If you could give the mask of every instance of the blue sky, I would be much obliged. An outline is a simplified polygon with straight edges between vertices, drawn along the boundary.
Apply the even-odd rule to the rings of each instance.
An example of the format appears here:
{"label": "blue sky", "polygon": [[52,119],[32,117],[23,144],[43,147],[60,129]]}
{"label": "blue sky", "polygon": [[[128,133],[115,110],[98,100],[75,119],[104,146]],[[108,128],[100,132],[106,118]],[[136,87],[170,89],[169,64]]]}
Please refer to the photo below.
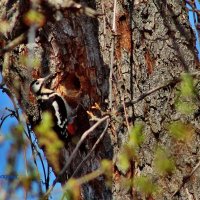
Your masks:
{"label": "blue sky", "polygon": [[[13,118],[9,117],[3,124],[3,125],[0,131],[0,135],[3,135],[5,138],[4,142],[0,143],[0,156],[1,160],[0,171],[0,176],[3,175],[7,175],[6,172],[7,161],[6,159],[7,153],[9,150],[12,141],[9,136],[10,134],[11,136],[9,128],[10,127],[14,126],[12,125],[17,125],[17,120]],[[13,107],[12,103],[7,95],[0,90],[0,117],[9,113],[5,109],[6,107],[12,109]],[[17,174],[20,175],[26,175],[25,170],[25,165],[23,152],[18,155],[17,164]],[[189,19],[192,27],[196,35],[197,40],[196,41],[196,45],[198,50],[200,50],[200,45],[197,31],[196,30],[194,22],[196,17],[196,13],[195,16],[190,10],[189,15]],[[61,192],[61,188],[60,184],[56,184],[56,185],[52,194],[53,199],[60,199]],[[35,166],[32,160],[31,151],[30,146],[26,149],[27,160],[31,162],[34,167],[36,167]],[[39,167],[39,170],[41,175],[41,179],[44,180],[41,163],[37,158],[37,163]],[[23,191],[24,190],[21,189],[17,190],[17,194],[18,199],[22,199],[23,195]],[[50,183],[51,185],[55,177],[54,176],[53,171],[51,174],[51,179]],[[199,8],[200,8],[200,4],[196,0],[198,7]],[[45,160],[45,158],[41,150],[41,153],[44,159]],[[37,193],[37,189],[34,185],[35,191]],[[45,166],[47,169],[47,163],[45,162]],[[33,197],[29,197],[28,199],[34,199]],[[43,189],[45,192],[45,188],[43,185]],[[199,58],[200,58],[200,54],[198,53]],[[0,83],[1,81],[1,75],[0,77]],[[0,178],[0,182],[2,181]],[[34,198],[37,199],[39,198]]]}

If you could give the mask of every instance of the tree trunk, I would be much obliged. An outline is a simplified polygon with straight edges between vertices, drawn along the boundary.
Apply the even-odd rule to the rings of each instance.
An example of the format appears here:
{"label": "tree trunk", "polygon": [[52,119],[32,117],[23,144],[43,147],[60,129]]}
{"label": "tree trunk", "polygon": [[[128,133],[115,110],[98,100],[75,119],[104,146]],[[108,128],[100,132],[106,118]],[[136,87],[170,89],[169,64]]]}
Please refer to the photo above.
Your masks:
{"label": "tree trunk", "polygon": [[[116,25],[117,29],[115,39],[115,54],[113,78],[113,95],[116,99],[113,103],[115,109],[120,105],[138,97],[142,94],[180,76],[181,72],[196,72],[198,60],[196,55],[195,42],[195,38],[189,23],[184,3],[177,1],[155,1],[118,1],[116,13]],[[143,197],[133,188],[128,190],[119,182],[123,181],[123,177],[137,176],[144,175],[152,177],[156,185],[161,188],[162,192],[156,195],[154,199],[187,199],[189,195],[194,195],[198,199],[200,194],[198,185],[199,179],[198,173],[194,175],[194,179],[185,184],[181,190],[179,195],[172,197],[173,193],[178,189],[183,182],[183,178],[194,168],[198,161],[198,151],[199,135],[196,133],[190,142],[183,145],[171,138],[167,129],[167,126],[170,122],[179,120],[189,124],[197,124],[197,119],[192,115],[184,115],[177,111],[175,107],[177,95],[177,87],[167,87],[156,92],[148,96],[143,100],[135,104],[128,107],[124,106],[125,112],[119,117],[119,121],[123,118],[121,123],[113,123],[114,130],[113,147],[115,168],[113,180],[113,188],[112,193],[113,199],[140,199]],[[127,141],[127,125],[131,126],[139,121],[145,125],[144,136],[145,140],[138,153],[138,160],[133,159],[132,166],[125,173],[118,168],[118,160],[115,159],[120,149],[121,144]],[[165,177],[160,177],[154,167],[155,152],[156,146],[161,146],[169,152],[176,164],[176,169],[172,175]],[[113,37],[112,32],[108,27],[104,33],[103,26],[109,27],[107,19],[111,19],[113,8],[112,0],[103,4],[105,12],[105,21],[99,20],[101,34],[100,41],[103,50],[102,54],[105,62],[109,64],[110,39]],[[125,118],[127,118],[128,125]]]}
{"label": "tree trunk", "polygon": [[[116,8],[113,1],[97,1],[93,4],[88,1],[81,1],[104,15],[98,15],[98,19],[89,17],[84,14],[78,14],[69,9],[62,11],[62,19],[56,20],[55,16],[60,14],[50,4],[43,2],[40,7],[46,18],[46,24],[38,30],[36,41],[33,48],[34,58],[39,58],[42,63],[40,67],[34,69],[18,61],[21,55],[27,55],[30,45],[25,42],[8,54],[11,61],[3,70],[3,75],[8,87],[15,95],[20,105],[27,117],[27,121],[34,128],[38,119],[38,109],[34,99],[29,90],[29,86],[33,78],[43,77],[50,72],[55,72],[59,74],[53,84],[56,91],[62,94],[72,107],[82,104],[85,110],[90,110],[96,101],[104,111],[107,107],[106,99],[112,100],[111,114],[113,119],[110,124],[110,128],[103,141],[84,164],[78,175],[80,176],[98,168],[102,158],[113,159],[113,177],[112,192],[106,187],[104,177],[95,180],[83,186],[83,199],[144,199],[143,195],[134,185],[128,189],[122,185],[123,178],[133,178],[141,175],[150,176],[156,184],[163,191],[154,195],[155,199],[172,199],[172,194],[176,192],[183,182],[184,177],[190,173],[197,163],[199,153],[198,146],[200,138],[198,134],[194,134],[192,140],[184,144],[177,142],[168,133],[168,124],[179,120],[192,125],[197,130],[197,119],[194,114],[184,115],[177,111],[176,106],[178,84],[170,85],[151,94],[136,103],[127,103],[154,88],[180,77],[181,72],[197,72],[198,60],[196,54],[194,33],[190,27],[185,6],[183,2],[173,0],[165,1],[154,0],[146,1],[117,1]],[[121,148],[128,140],[128,129],[137,122],[144,124],[144,141],[138,152],[137,159],[132,159],[130,168],[124,172],[119,166],[118,156]],[[25,31],[29,30],[22,22],[23,13],[29,9],[29,2],[23,1],[17,2],[15,8],[10,0],[5,6],[0,5],[4,19],[11,20],[14,25],[7,36],[11,40]],[[158,145],[166,149],[174,160],[177,168],[171,175],[160,177],[154,168],[155,150]],[[73,162],[65,177],[61,182],[65,182],[67,176],[71,175],[95,142],[104,127],[103,124],[84,144],[84,150],[80,150],[79,154]],[[189,195],[193,195],[196,199],[200,198],[199,180],[199,176],[195,172],[194,179],[185,183],[178,194],[173,197],[175,199],[187,199]],[[74,148],[75,144],[67,144],[61,159],[61,169]],[[81,133],[88,128],[87,121],[80,122]],[[113,73],[109,81],[109,67],[113,63]],[[109,91],[108,81],[112,82],[112,95]],[[17,17],[8,13],[15,13],[15,9],[19,12]],[[110,57],[114,49],[114,60]],[[112,115],[115,111],[119,111],[119,107],[123,109]],[[4,64],[7,62],[4,54]],[[146,195],[149,199],[153,197]],[[87,118],[84,112],[84,119]]]}

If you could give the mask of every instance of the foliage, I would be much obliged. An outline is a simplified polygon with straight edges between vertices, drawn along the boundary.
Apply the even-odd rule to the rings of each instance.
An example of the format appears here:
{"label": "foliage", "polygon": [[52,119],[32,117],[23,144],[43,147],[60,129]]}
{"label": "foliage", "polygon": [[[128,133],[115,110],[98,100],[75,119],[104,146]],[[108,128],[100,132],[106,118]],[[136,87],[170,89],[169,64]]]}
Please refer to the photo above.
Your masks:
{"label": "foliage", "polygon": [[154,162],[156,171],[161,175],[165,175],[170,174],[175,170],[175,164],[173,160],[170,156],[168,152],[162,148],[160,147],[158,147],[155,153],[155,158]]}
{"label": "foliage", "polygon": [[57,134],[53,131],[52,126],[53,128],[53,123],[51,114],[46,112],[42,115],[42,119],[41,123],[37,126],[35,130],[38,137],[39,143],[45,150],[47,158],[49,161],[54,167],[57,172],[58,172],[61,170],[59,166],[59,154],[64,145],[62,141],[58,138]]}
{"label": "foliage", "polygon": [[76,200],[80,199],[80,185],[78,181],[78,180],[72,178],[72,179],[69,180],[65,186],[64,191],[64,193],[62,199],[72,200]]}
{"label": "foliage", "polygon": [[193,80],[192,76],[188,73],[184,73],[185,74],[182,74],[181,89],[181,93],[182,95],[187,97],[188,96],[193,96],[194,94],[194,89]]}
{"label": "foliage", "polygon": [[101,169],[103,172],[105,176],[106,185],[109,187],[113,186],[112,185],[113,168],[112,162],[110,160],[104,159],[101,161]]}
{"label": "foliage", "polygon": [[31,25],[35,25],[39,27],[43,26],[44,25],[46,20],[45,21],[45,16],[39,12],[35,10],[32,9],[28,11],[24,16],[24,20],[25,24],[31,26]]}
{"label": "foliage", "polygon": [[182,80],[180,86],[180,91],[177,96],[178,98],[177,97],[176,107],[178,111],[184,114],[188,114],[188,115],[193,113],[196,109],[195,94],[195,90],[192,76],[188,73],[184,73],[181,77]]}
{"label": "foliage", "polygon": [[34,182],[38,183],[40,179],[39,174],[35,171],[33,170],[30,174],[29,172],[29,176],[19,176],[19,180],[17,181],[19,181],[19,185],[21,185],[27,192],[30,191],[31,191],[31,187],[32,187]]}
{"label": "foliage", "polygon": [[169,126],[169,132],[172,137],[178,140],[185,142],[190,142],[193,137],[195,131],[194,130],[193,126],[191,124],[187,124],[180,121],[175,121],[177,122],[171,122]]}
{"label": "foliage", "polygon": [[129,137],[127,143],[122,146],[122,149],[118,155],[118,160],[119,166],[122,171],[127,171],[130,167],[130,161],[138,159],[137,158],[138,150],[140,145],[143,143],[144,139],[144,137],[142,133],[143,129],[143,125],[138,123],[133,127],[132,126],[131,132],[130,130]]}
{"label": "foliage", "polygon": [[134,178],[134,185],[138,191],[139,191],[147,197],[151,196],[152,194],[156,192],[156,186],[149,177],[145,176],[141,176]]}

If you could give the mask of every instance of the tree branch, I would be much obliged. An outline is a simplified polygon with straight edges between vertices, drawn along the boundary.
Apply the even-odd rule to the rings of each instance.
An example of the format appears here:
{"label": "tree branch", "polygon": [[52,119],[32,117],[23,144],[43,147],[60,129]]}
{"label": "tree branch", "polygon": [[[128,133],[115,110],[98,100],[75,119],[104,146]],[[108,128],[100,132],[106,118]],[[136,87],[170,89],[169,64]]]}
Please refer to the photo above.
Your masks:
{"label": "tree branch", "polygon": [[106,125],[103,131],[100,136],[95,143],[90,151],[78,166],[74,172],[71,177],[75,176],[75,175],[85,161],[89,158],[91,154],[102,139],[104,136],[108,128],[109,124],[109,119],[106,120]]}
{"label": "tree branch", "polygon": [[15,40],[10,41],[4,48],[0,49],[0,55],[1,55],[7,52],[12,50],[13,49],[18,45],[22,43],[26,38],[27,37],[27,33],[24,33],[22,34],[14,39]]}
{"label": "tree branch", "polygon": [[[131,106],[137,103],[142,100],[146,97],[159,90],[162,89],[166,88],[170,86],[174,86],[182,80],[181,77],[176,77],[178,78],[175,78],[172,80],[166,83],[162,84],[161,85],[154,88],[150,90],[145,93],[142,94],[138,97],[137,98],[125,103],[126,106]],[[200,73],[198,72],[193,72],[195,73],[191,73],[189,74],[193,77],[197,77],[200,76]],[[123,106],[123,105],[120,105],[117,110],[120,112],[121,110],[122,112]]]}

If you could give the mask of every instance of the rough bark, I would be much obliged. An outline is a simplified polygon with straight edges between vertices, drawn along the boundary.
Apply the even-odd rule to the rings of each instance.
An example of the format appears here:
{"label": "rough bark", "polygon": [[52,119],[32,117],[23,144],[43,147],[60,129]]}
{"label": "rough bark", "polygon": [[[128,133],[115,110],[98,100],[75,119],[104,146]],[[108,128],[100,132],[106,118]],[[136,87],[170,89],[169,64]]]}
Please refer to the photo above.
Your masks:
{"label": "rough bark", "polygon": [[[89,128],[89,123],[86,111],[90,110],[91,106],[95,103],[101,104],[107,95],[108,87],[108,83],[107,79],[108,69],[103,63],[100,53],[97,35],[98,28],[97,19],[92,18],[85,15],[65,10],[60,20],[57,21],[52,15],[56,14],[52,6],[43,2],[39,9],[44,13],[47,22],[44,27],[38,30],[36,42],[32,47],[34,53],[33,57],[38,58],[42,63],[40,67],[35,69],[30,66],[23,65],[20,61],[20,56],[28,56],[28,49],[32,44],[21,44],[13,51],[9,53],[9,59],[13,59],[3,70],[4,79],[8,87],[14,94],[20,106],[27,117],[27,121],[33,128],[38,122],[39,116],[38,108],[34,96],[30,93],[29,86],[33,79],[46,76],[49,72],[53,73],[57,71],[58,75],[51,87],[55,88],[57,92],[63,95],[69,104],[75,109],[80,103],[85,109],[78,114],[79,121],[78,134],[79,139],[83,132]],[[14,2],[9,1],[0,6],[3,13],[2,18],[13,21],[13,25],[11,28],[11,34],[7,36],[11,40],[23,33],[23,31],[28,31],[28,27],[24,25],[22,18],[25,12],[30,7],[29,2],[24,1]],[[89,160],[86,161],[79,171],[76,176],[79,176],[90,172],[99,167],[100,161],[104,158],[111,158],[112,151],[110,149],[111,147],[108,135],[101,146],[94,151]],[[103,176],[83,186],[82,194],[85,200],[94,198],[102,199],[106,198],[110,195],[109,190],[105,185]],[[78,154],[61,180],[62,184],[71,176],[73,172],[92,147],[98,136],[102,131],[105,126],[101,126],[82,146]],[[69,144],[65,144],[65,148],[60,153],[60,171],[76,146],[71,140]],[[58,173],[53,164],[47,156],[50,165],[55,173]],[[9,13],[17,12],[14,16]]]}
{"label": "rough bark", "polygon": [[[49,8],[43,10],[46,16],[47,22],[43,28],[38,31],[37,44],[34,48],[35,55],[41,59],[43,65],[38,69],[32,69],[22,65],[17,61],[20,55],[26,54],[27,45],[24,44],[9,54],[13,61],[3,72],[7,85],[14,93],[21,107],[28,117],[30,125],[34,126],[37,119],[37,106],[32,102],[34,101],[29,92],[29,85],[33,77],[45,76],[48,72],[61,72],[54,84],[56,90],[62,94],[74,107],[81,102],[87,111],[95,101],[104,107],[108,92],[108,68],[110,64],[111,40],[114,36],[115,45],[113,84],[113,110],[117,110],[118,106],[137,97],[147,91],[179,76],[181,72],[194,72],[198,70],[196,53],[193,33],[190,27],[184,4],[176,0],[162,1],[157,0],[143,1],[118,1],[116,15],[116,33],[112,32],[113,1],[107,1],[98,1],[88,5],[95,8],[104,15],[98,17],[98,21],[84,15],[77,15],[69,11],[64,11],[64,16],[60,21],[56,21],[52,15],[53,10]],[[191,142],[181,146],[169,136],[166,126],[170,121],[181,120],[197,126],[199,120],[192,115],[186,116],[177,112],[175,105],[177,87],[168,87],[152,94],[135,104],[125,108],[127,114],[121,113],[116,117],[118,122],[112,121],[111,129],[101,145],[84,165],[79,175],[83,174],[97,168],[102,158],[113,158],[114,167],[112,193],[105,186],[104,179],[98,179],[89,184],[84,186],[84,199],[143,199],[142,195],[133,188],[128,190],[122,186],[121,181],[123,177],[134,177],[140,174],[153,176],[155,182],[164,191],[153,198],[158,199],[171,199],[171,195],[177,190],[186,175],[191,171],[198,161],[199,150],[198,145],[200,141],[199,135],[195,134]],[[127,173],[118,169],[117,158],[120,148],[127,140],[128,136],[127,124],[126,117],[130,126],[138,121],[143,122],[144,126],[145,141],[140,148],[137,164],[134,159],[131,168]],[[155,149],[158,144],[169,150],[176,163],[176,170],[171,176],[163,177],[158,176],[153,165]],[[195,172],[194,179],[186,183],[174,199],[187,199],[188,192],[200,199],[199,183],[200,177]],[[72,164],[68,174],[72,173],[82,158],[91,147],[101,129],[96,132],[94,137],[87,140],[86,149],[76,159]],[[15,37],[28,29],[22,23],[16,22],[16,18],[12,16],[15,21],[10,39]],[[29,7],[27,1],[20,1],[18,17]],[[9,18],[12,6],[0,6],[5,18]],[[67,151],[71,152],[75,145],[70,145]],[[65,150],[64,156],[66,160],[67,154]],[[21,84],[14,84],[17,80]]]}
{"label": "rough bark", "polygon": [[[116,15],[117,34],[115,37],[116,42],[115,55],[113,89],[115,98],[114,105],[115,109],[119,105],[123,105],[123,101],[129,101],[139,96],[143,93],[179,76],[183,72],[195,72],[198,68],[198,60],[196,54],[194,35],[190,26],[184,4],[178,1],[161,1],[154,0],[150,1],[118,1]],[[113,184],[113,199],[142,199],[141,194],[137,193],[134,188],[127,191],[120,182],[126,177],[142,175],[147,175],[152,177],[157,185],[161,187],[163,192],[154,198],[157,199],[187,199],[188,194],[194,195],[198,200],[199,196],[199,179],[198,172],[194,175],[194,179],[185,184],[178,195],[172,198],[172,194],[178,189],[182,182],[184,177],[194,168],[198,161],[198,150],[199,136],[197,132],[190,143],[182,146],[171,138],[168,133],[167,126],[169,122],[179,120],[197,125],[197,120],[194,115],[186,116],[179,114],[175,108],[175,104],[177,88],[169,87],[152,94],[136,104],[126,108],[127,116],[131,125],[138,121],[143,122],[145,129],[145,142],[141,147],[138,156],[139,160],[134,160],[132,167],[129,171],[125,173],[118,168],[116,156],[120,149],[120,147],[127,139],[127,130],[122,123],[126,123],[125,118],[123,113],[123,122],[120,124],[116,123],[112,126],[115,126],[113,142],[114,162],[116,166],[114,173]],[[171,155],[174,159],[177,167],[174,173],[168,177],[159,177],[154,169],[153,162],[156,148],[159,144],[169,151]],[[99,21],[101,31],[99,37],[103,53],[104,62],[109,63],[108,53],[110,49],[110,39],[112,36],[112,31],[108,28],[105,34],[104,26],[108,27],[113,12],[113,1],[107,1],[103,4],[105,12],[105,22],[102,17]],[[98,9],[102,9],[100,4]]]}

